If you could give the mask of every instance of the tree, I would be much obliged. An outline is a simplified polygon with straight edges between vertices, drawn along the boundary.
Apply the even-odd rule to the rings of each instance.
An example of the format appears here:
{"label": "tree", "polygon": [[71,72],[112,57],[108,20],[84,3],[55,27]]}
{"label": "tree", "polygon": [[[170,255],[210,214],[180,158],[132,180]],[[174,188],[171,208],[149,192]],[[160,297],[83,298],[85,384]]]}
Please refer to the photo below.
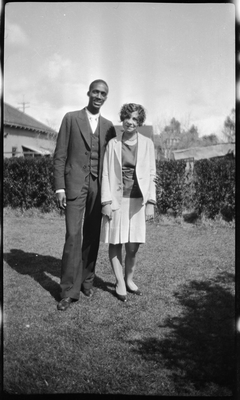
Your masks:
{"label": "tree", "polygon": [[194,125],[192,125],[188,131],[183,131],[181,135],[179,143],[177,145],[177,149],[185,149],[193,147],[197,147],[201,144],[200,143],[198,128]]}
{"label": "tree", "polygon": [[212,133],[213,134],[207,135],[205,135],[201,137],[201,146],[207,146],[214,145],[219,143],[219,139],[218,139],[217,135],[216,135]]}
{"label": "tree", "polygon": [[165,126],[165,127],[161,132],[159,136],[158,147],[159,145],[158,151],[159,155],[160,153],[164,154],[165,158],[170,158],[172,150],[180,149],[184,149],[192,147],[196,147],[200,145],[200,142],[198,129],[194,124],[187,130],[182,129],[179,121],[174,118],[172,118],[169,124]]}
{"label": "tree", "polygon": [[166,125],[162,132],[160,134],[160,142],[161,146],[167,148],[171,148],[173,147],[175,142],[174,139],[178,139],[180,137],[181,133],[181,125],[179,121],[178,121],[174,118],[172,118],[169,125]]}
{"label": "tree", "polygon": [[230,115],[226,117],[225,121],[224,122],[224,128],[222,131],[228,143],[234,143],[235,141],[235,109],[232,109]]}
{"label": "tree", "polygon": [[179,142],[181,133],[181,125],[179,121],[178,121],[174,118],[172,118],[169,124],[165,126],[165,127],[161,132],[159,136],[160,136],[158,152],[160,155],[161,153],[161,157],[168,159],[170,158],[171,151],[176,148],[176,144]]}
{"label": "tree", "polygon": [[170,159],[172,151],[175,150],[186,149],[195,147],[208,146],[220,143],[219,142],[218,137],[213,133],[210,135],[205,135],[200,138],[197,126],[193,124],[187,129],[182,129],[180,122],[173,117],[168,124],[161,130],[160,135],[155,135],[154,141],[158,156],[159,159]]}

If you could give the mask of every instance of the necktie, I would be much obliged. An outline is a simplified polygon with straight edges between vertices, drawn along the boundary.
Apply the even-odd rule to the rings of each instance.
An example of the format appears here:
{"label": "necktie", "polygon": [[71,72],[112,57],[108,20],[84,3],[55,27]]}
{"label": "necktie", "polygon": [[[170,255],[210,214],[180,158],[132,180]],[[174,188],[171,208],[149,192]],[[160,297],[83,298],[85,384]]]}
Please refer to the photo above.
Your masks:
{"label": "necktie", "polygon": [[89,115],[90,126],[91,124],[92,132],[94,133],[96,129],[98,121],[98,117],[90,116]]}

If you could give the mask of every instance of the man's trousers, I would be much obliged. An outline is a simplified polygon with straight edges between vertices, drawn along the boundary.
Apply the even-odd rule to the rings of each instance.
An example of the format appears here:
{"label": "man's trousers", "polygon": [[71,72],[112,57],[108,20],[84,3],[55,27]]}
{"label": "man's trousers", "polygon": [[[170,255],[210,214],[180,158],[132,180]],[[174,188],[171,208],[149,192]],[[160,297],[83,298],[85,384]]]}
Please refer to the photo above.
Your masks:
{"label": "man's trousers", "polygon": [[61,298],[70,297],[77,300],[79,297],[81,288],[88,289],[92,288],[95,272],[95,267],[99,246],[99,242],[101,223],[101,196],[98,178],[89,174],[86,178],[79,196],[73,199],[67,199],[65,212],[66,228],[65,244],[63,250],[61,276]]}

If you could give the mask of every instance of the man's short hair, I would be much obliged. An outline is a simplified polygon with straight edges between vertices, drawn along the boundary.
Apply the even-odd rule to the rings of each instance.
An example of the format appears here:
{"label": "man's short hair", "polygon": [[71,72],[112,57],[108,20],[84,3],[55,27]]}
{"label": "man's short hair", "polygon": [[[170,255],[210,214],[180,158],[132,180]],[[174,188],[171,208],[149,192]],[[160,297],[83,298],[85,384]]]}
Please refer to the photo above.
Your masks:
{"label": "man's short hair", "polygon": [[109,92],[109,88],[108,85],[105,81],[101,79],[96,79],[98,80],[94,80],[93,83],[92,81],[89,87],[89,90],[90,92],[94,84],[101,83],[105,85],[107,88]]}

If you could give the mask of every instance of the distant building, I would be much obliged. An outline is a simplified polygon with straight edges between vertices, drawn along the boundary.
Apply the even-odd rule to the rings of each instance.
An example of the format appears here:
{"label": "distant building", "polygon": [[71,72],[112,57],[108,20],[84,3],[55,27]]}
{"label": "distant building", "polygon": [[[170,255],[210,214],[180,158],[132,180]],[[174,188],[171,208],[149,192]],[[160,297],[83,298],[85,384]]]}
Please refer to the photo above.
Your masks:
{"label": "distant building", "polygon": [[4,157],[16,157],[23,156],[27,157],[46,156],[50,156],[53,152],[55,148],[55,139],[57,132],[28,115],[5,103],[4,106],[4,142],[3,140],[4,148]]}
{"label": "distant building", "polygon": [[227,157],[225,156],[235,157],[235,143],[220,143],[222,144],[218,144],[202,147],[195,147],[186,149],[172,150],[172,159],[178,160],[183,159],[188,159],[190,158],[194,160],[194,161],[202,159],[208,159],[218,157]]}
{"label": "distant building", "polygon": [[164,141],[163,146],[164,159],[165,158],[167,160],[171,159],[171,154],[174,148],[176,148],[175,146],[179,143],[180,139],[181,138],[177,136],[173,136],[173,137],[168,138]]}
{"label": "distant building", "polygon": [[166,149],[172,148],[177,144],[179,143],[180,139],[180,137],[169,137],[171,138],[167,138],[164,142],[164,146],[165,144]]}

